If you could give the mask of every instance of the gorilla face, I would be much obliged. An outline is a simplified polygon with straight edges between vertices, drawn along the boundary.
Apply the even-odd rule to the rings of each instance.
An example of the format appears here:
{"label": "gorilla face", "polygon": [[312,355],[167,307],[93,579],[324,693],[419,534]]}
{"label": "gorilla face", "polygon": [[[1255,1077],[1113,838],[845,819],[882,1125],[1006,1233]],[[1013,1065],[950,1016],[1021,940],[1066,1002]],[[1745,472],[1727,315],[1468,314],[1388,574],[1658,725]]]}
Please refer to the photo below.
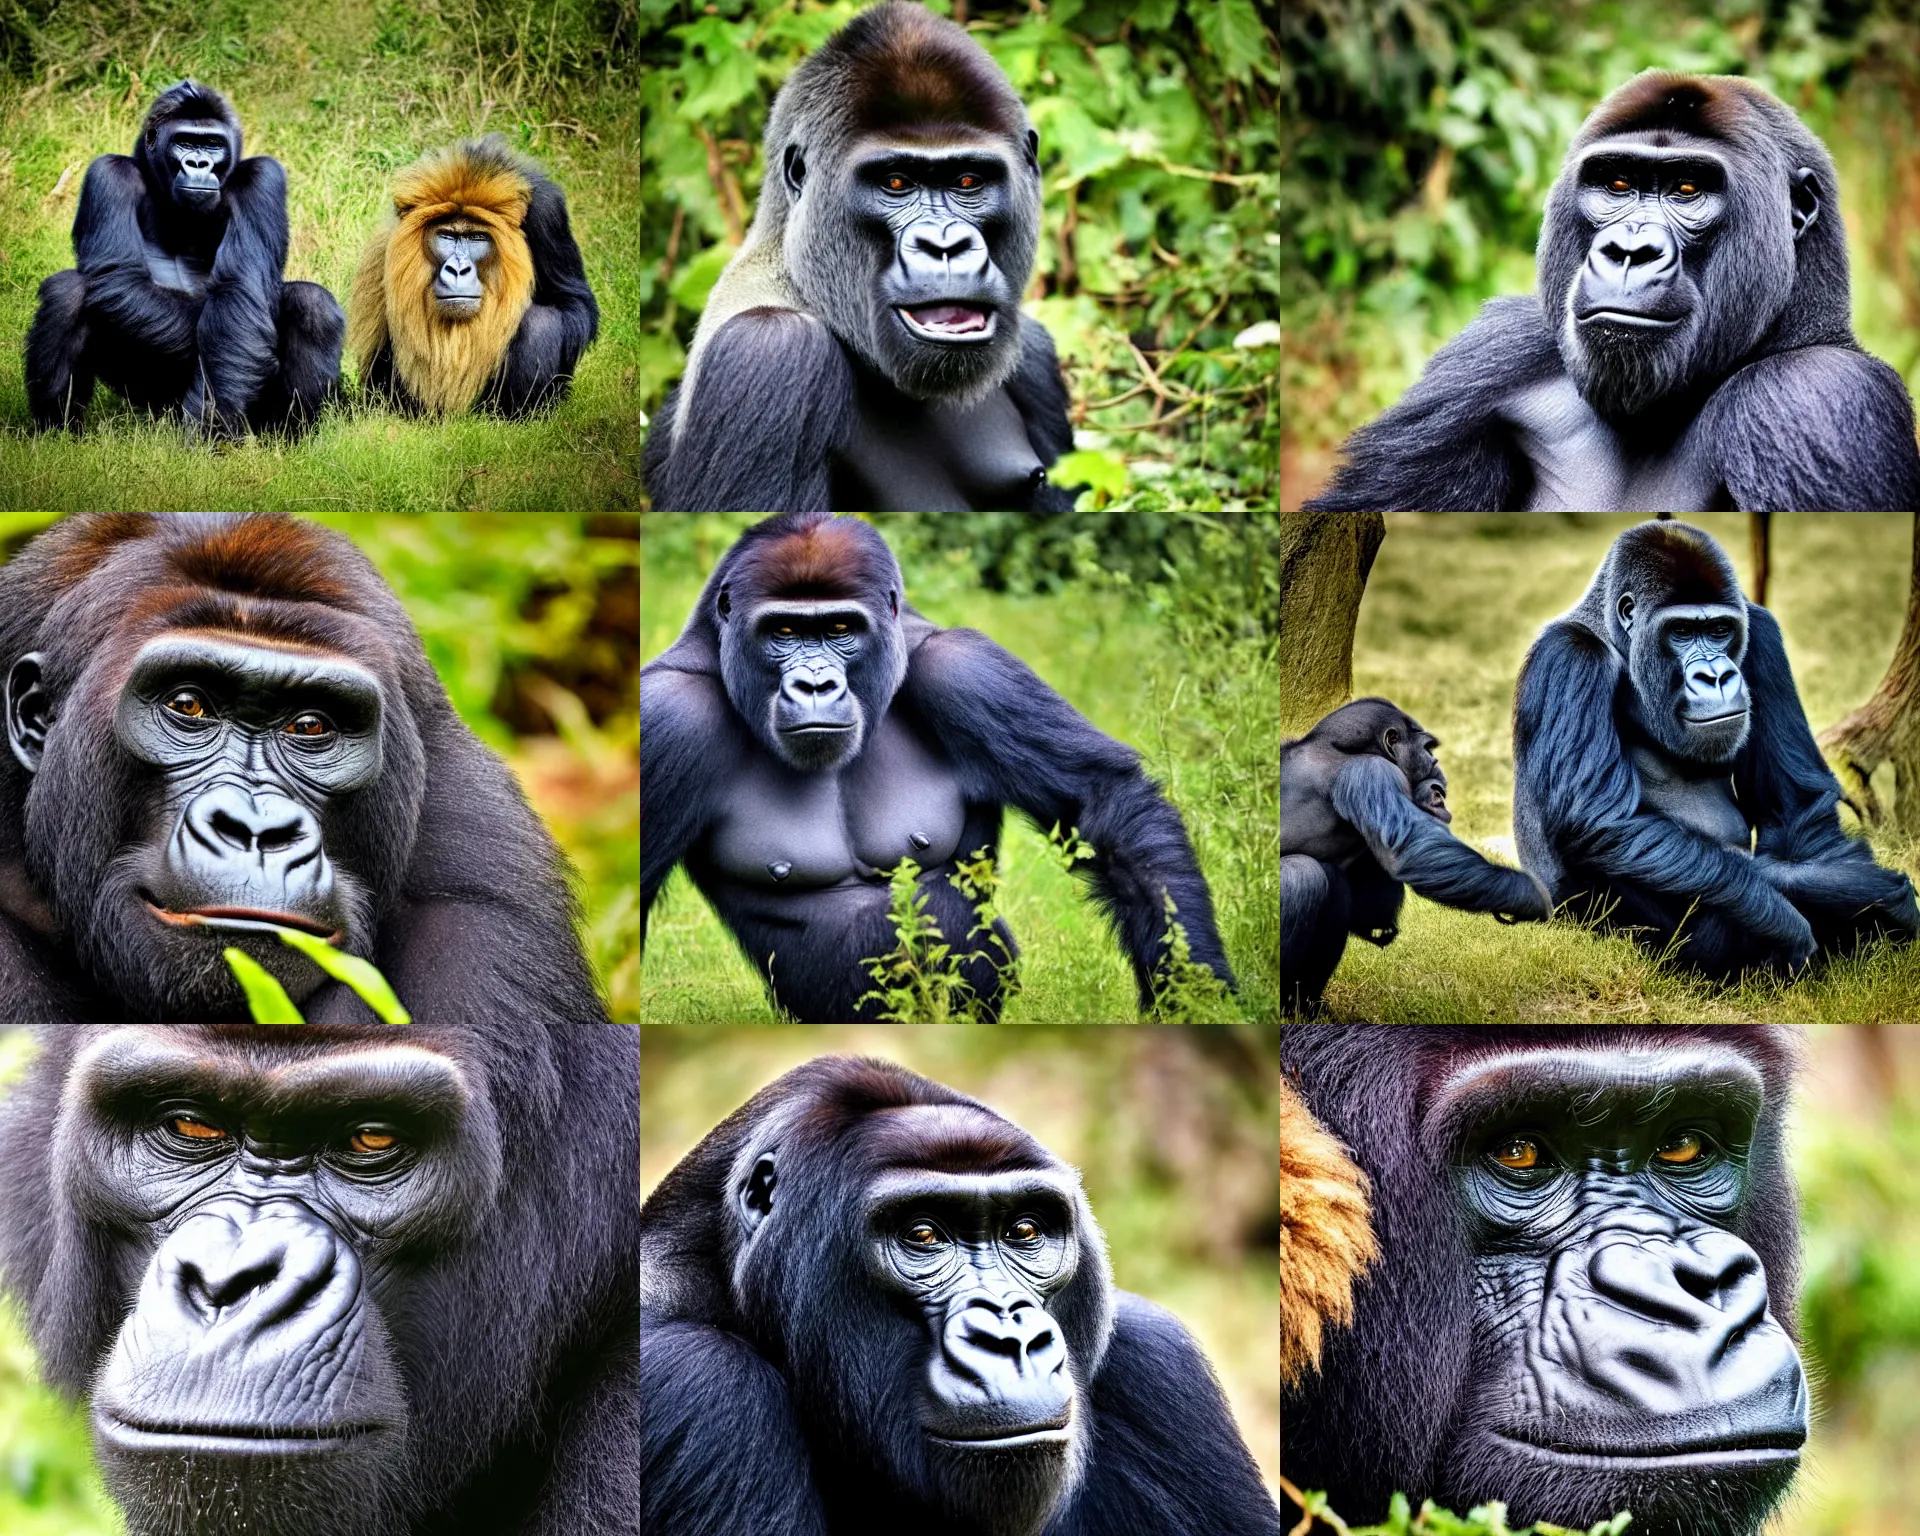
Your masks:
{"label": "gorilla face", "polygon": [[431,292],[434,309],[440,318],[454,323],[468,321],[480,313],[485,293],[481,268],[494,254],[494,243],[488,231],[470,220],[453,218],[432,226],[426,236],[427,254],[435,266]]}
{"label": "gorilla face", "polygon": [[1786,174],[1705,138],[1670,130],[1604,137],[1570,158],[1550,198],[1541,256],[1543,297],[1557,310],[1558,340],[1569,373],[1593,409],[1614,421],[1638,416],[1678,391],[1723,377],[1761,341],[1793,290],[1797,242],[1819,213],[1816,175],[1799,166]]}
{"label": "gorilla face", "polygon": [[228,1017],[240,996],[221,952],[236,943],[276,975],[296,1001],[311,995],[326,978],[262,929],[264,922],[304,929],[354,953],[370,953],[373,897],[363,875],[341,861],[350,845],[340,807],[380,778],[386,694],[372,671],[339,655],[174,632],[141,647],[101,738],[92,734],[86,709],[55,712],[41,674],[47,657],[29,653],[12,668],[5,687],[10,744],[18,761],[36,776],[45,762],[104,753],[91,776],[114,813],[97,830],[117,834],[124,823],[143,827],[142,836],[122,846],[61,835],[77,809],[29,795],[29,843],[60,850],[54,869],[45,877],[95,965],[124,996],[171,1016]]}
{"label": "gorilla face", "polygon": [[[781,599],[728,620],[728,655],[738,654],[726,679],[736,708],[780,759],[804,773],[833,769],[858,756],[874,723],[883,715],[894,690],[882,673],[888,647],[877,633],[876,618],[859,602]],[[889,613],[880,620],[890,627],[896,622]]]}
{"label": "gorilla face", "polygon": [[905,393],[920,399],[974,397],[1002,383],[1019,361],[1018,304],[1032,264],[1038,225],[1037,136],[1030,132],[1017,149],[995,135],[968,131],[954,145],[931,148],[909,141],[865,140],[833,174],[811,177],[801,148],[789,145],[782,166],[793,205],[787,256],[804,290],[843,340]]}
{"label": "gorilla face", "polygon": [[1634,595],[1624,592],[1616,604],[1620,622],[1629,637],[1629,658],[1638,722],[1669,752],[1685,760],[1717,766],[1730,763],[1744,745],[1750,728],[1751,698],[1740,664],[1746,653],[1747,623],[1744,610],[1723,604],[1681,604],[1657,609],[1651,622],[1637,622]]}
{"label": "gorilla face", "polygon": [[207,214],[219,208],[224,186],[235,159],[227,125],[214,119],[183,119],[164,124],[157,131],[158,163],[169,180],[170,194],[177,205],[196,214]]}

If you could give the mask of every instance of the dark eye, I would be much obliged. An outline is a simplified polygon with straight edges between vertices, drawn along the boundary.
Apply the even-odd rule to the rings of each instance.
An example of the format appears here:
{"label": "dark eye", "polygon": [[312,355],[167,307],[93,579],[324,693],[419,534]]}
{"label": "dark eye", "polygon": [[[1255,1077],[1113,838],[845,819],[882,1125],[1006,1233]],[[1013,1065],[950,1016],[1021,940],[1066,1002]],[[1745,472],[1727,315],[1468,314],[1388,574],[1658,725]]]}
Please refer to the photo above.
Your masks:
{"label": "dark eye", "polygon": [[972,190],[980,185],[980,178],[972,174],[963,174],[957,179],[956,186],[963,190]]}
{"label": "dark eye", "polygon": [[851,627],[844,623],[836,623],[828,627],[828,634],[835,637],[842,637],[849,633]]}
{"label": "dark eye", "polygon": [[1018,1243],[1031,1243],[1039,1240],[1042,1235],[1041,1230],[1037,1223],[1031,1218],[1020,1218],[1010,1225],[1005,1234],[1007,1241]]}
{"label": "dark eye", "polygon": [[1710,1154],[1703,1135],[1689,1131],[1675,1134],[1662,1144],[1655,1152],[1655,1158],[1663,1165],[1678,1167],[1696,1165]]}
{"label": "dark eye", "polygon": [[1488,1154],[1495,1162],[1506,1168],[1517,1170],[1530,1170],[1540,1165],[1543,1157],[1538,1143],[1531,1138],[1523,1136],[1514,1136],[1491,1148]]}
{"label": "dark eye", "polygon": [[776,628],[774,632],[778,636],[784,638],[790,638],[794,635],[794,631],[791,626],[781,625]]}
{"label": "dark eye", "polygon": [[885,177],[883,184],[886,189],[892,192],[903,192],[909,188],[910,184],[906,178],[896,173]]}
{"label": "dark eye", "polygon": [[180,690],[167,699],[165,708],[171,712],[184,717],[197,719],[205,717],[208,713],[205,703],[197,693],[189,690]]}
{"label": "dark eye", "polygon": [[929,1249],[941,1246],[946,1242],[943,1234],[929,1222],[919,1221],[909,1226],[903,1234],[904,1240],[910,1245],[918,1248]]}
{"label": "dark eye", "polygon": [[377,1156],[391,1151],[399,1144],[397,1135],[391,1131],[375,1126],[364,1126],[354,1132],[348,1140],[349,1149],[360,1156]]}
{"label": "dark eye", "polygon": [[169,1129],[178,1137],[200,1143],[218,1142],[228,1139],[228,1132],[190,1115],[177,1115],[168,1120]]}
{"label": "dark eye", "polygon": [[285,728],[286,733],[294,736],[312,738],[329,734],[332,728],[326,718],[317,713],[309,711],[296,716]]}

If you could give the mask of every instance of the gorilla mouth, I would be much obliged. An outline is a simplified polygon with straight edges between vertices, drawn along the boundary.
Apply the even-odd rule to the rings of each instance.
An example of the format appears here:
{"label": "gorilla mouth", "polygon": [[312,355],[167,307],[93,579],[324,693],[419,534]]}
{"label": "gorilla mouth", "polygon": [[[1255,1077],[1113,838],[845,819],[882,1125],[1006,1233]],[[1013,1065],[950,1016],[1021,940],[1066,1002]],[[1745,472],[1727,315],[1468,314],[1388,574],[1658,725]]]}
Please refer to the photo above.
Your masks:
{"label": "gorilla mouth", "polygon": [[284,927],[306,932],[335,945],[342,943],[345,936],[342,930],[331,928],[303,915],[288,912],[240,907],[215,907],[178,911],[162,908],[143,892],[143,899],[149,910],[160,921],[174,927],[204,927],[242,932],[264,932],[273,927]]}
{"label": "gorilla mouth", "polygon": [[899,312],[910,330],[929,339],[941,341],[975,342],[990,339],[997,328],[997,317],[993,310],[981,306],[957,303],[938,303],[899,308]]}
{"label": "gorilla mouth", "polygon": [[929,1432],[928,1438],[938,1445],[965,1451],[994,1451],[1063,1446],[1071,1441],[1070,1421],[1064,1417],[1057,1422],[1039,1425],[1024,1429],[979,1436],[940,1435]]}
{"label": "gorilla mouth", "polygon": [[849,723],[809,722],[798,725],[783,727],[781,733],[785,735],[819,734],[832,734],[850,731],[855,727]]}
{"label": "gorilla mouth", "polygon": [[1530,1457],[1564,1467],[1591,1470],[1626,1468],[1638,1470],[1758,1469],[1798,1462],[1806,1436],[1800,1429],[1780,1429],[1740,1434],[1717,1440],[1657,1448],[1551,1448],[1502,1434],[1496,1437]]}
{"label": "gorilla mouth", "polygon": [[1668,329],[1679,326],[1685,317],[1667,317],[1607,307],[1602,307],[1578,313],[1576,317],[1579,323],[1583,325],[1597,322],[1646,329]]}
{"label": "gorilla mouth", "polygon": [[332,1452],[353,1441],[382,1433],[389,1427],[382,1424],[352,1424],[304,1428],[242,1425],[138,1424],[106,1412],[98,1415],[100,1427],[121,1449],[177,1452],[183,1448],[228,1455],[262,1454],[278,1456],[302,1452]]}

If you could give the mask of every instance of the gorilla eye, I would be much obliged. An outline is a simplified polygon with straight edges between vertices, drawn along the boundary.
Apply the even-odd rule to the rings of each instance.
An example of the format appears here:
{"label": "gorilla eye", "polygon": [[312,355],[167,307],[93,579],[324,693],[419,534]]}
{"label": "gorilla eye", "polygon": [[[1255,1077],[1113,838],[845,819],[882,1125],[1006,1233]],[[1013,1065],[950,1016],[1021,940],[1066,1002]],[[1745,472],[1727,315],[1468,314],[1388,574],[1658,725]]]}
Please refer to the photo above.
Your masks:
{"label": "gorilla eye", "polygon": [[791,626],[782,625],[775,628],[775,634],[781,637],[789,638],[793,636],[794,631]]}
{"label": "gorilla eye", "polygon": [[364,1156],[373,1156],[392,1151],[398,1144],[398,1138],[394,1133],[374,1127],[362,1127],[350,1136],[348,1145],[354,1153]]}
{"label": "gorilla eye", "polygon": [[1618,193],[1624,193],[1630,190],[1630,183],[1624,178],[1616,177],[1609,184],[1609,190]]}
{"label": "gorilla eye", "polygon": [[1042,1235],[1039,1225],[1030,1218],[1021,1218],[1013,1223],[1006,1231],[1006,1240],[1018,1243],[1029,1243],[1038,1241]]}
{"label": "gorilla eye", "polygon": [[896,173],[885,177],[883,184],[886,189],[893,192],[902,192],[907,190],[910,184],[906,178]]}
{"label": "gorilla eye", "polygon": [[957,187],[964,190],[970,190],[980,185],[980,180],[977,176],[970,174],[962,174],[955,183]]}
{"label": "gorilla eye", "polygon": [[204,718],[208,712],[204,702],[196,693],[189,690],[180,690],[166,700],[166,709],[171,712],[189,718]]}
{"label": "gorilla eye", "polygon": [[940,1231],[929,1222],[921,1221],[910,1225],[903,1235],[906,1242],[912,1246],[929,1249],[943,1245],[945,1240]]}
{"label": "gorilla eye", "polygon": [[1541,1165],[1541,1150],[1537,1142],[1527,1137],[1515,1136],[1491,1148],[1488,1155],[1503,1167],[1516,1170],[1529,1170]]}
{"label": "gorilla eye", "polygon": [[1670,1138],[1656,1151],[1655,1156],[1658,1161],[1669,1166],[1684,1166],[1698,1163],[1708,1154],[1704,1138],[1696,1132],[1681,1132]]}
{"label": "gorilla eye", "polygon": [[285,728],[287,734],[302,737],[313,738],[330,734],[331,728],[327,720],[318,713],[309,711],[296,716]]}
{"label": "gorilla eye", "polygon": [[1696,195],[1698,188],[1693,182],[1681,182],[1676,189],[1676,194],[1680,196],[1689,197]]}
{"label": "gorilla eye", "polygon": [[849,632],[850,626],[844,623],[837,623],[830,626],[828,630],[829,635],[836,637],[844,636]]}
{"label": "gorilla eye", "polygon": [[201,1142],[213,1142],[227,1139],[227,1132],[189,1115],[176,1115],[169,1123],[171,1129],[176,1135],[189,1140]]}

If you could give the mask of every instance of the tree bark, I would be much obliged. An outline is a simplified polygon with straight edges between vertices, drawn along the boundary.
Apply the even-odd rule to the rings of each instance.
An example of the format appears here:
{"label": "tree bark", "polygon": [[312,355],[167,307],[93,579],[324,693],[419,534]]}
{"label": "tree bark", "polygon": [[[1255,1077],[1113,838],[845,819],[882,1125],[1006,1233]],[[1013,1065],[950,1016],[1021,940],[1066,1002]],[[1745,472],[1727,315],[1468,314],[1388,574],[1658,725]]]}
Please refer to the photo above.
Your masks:
{"label": "tree bark", "polygon": [[1281,515],[1280,629],[1282,638],[1281,723],[1283,733],[1301,731],[1351,697],[1353,643],[1358,610],[1368,576],[1386,530],[1380,513],[1292,512]]}
{"label": "tree bark", "polygon": [[1749,513],[1750,552],[1753,569],[1752,590],[1752,602],[1762,606],[1766,605],[1770,574],[1770,529],[1771,513]]}
{"label": "tree bark", "polygon": [[1920,832],[1920,514],[1916,514],[1908,602],[1903,626],[1892,661],[1876,692],[1867,702],[1819,735],[1817,742],[1832,763],[1852,805],[1868,825],[1880,825],[1888,818],[1871,786],[1870,777],[1882,763],[1892,763],[1896,777],[1892,825],[1903,833]]}

